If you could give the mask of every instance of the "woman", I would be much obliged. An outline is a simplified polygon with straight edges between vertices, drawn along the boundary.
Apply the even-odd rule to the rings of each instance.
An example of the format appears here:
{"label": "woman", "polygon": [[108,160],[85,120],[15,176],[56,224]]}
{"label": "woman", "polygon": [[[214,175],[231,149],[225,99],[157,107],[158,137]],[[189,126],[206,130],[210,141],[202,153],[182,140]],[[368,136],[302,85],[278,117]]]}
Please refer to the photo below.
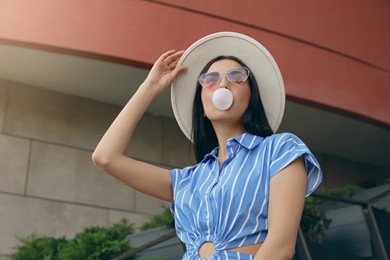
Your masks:
{"label": "woman", "polygon": [[[317,161],[301,140],[293,134],[274,134],[280,123],[284,107],[284,88],[279,69],[268,51],[259,43],[245,35],[225,32],[213,34],[199,40],[184,52],[167,51],[155,63],[146,79],[106,132],[93,154],[93,160],[96,165],[133,188],[157,198],[172,202],[171,209],[174,214],[178,237],[186,244],[187,250],[184,259],[292,259],[305,197],[315,190],[321,182],[322,174]],[[129,158],[124,154],[137,124],[153,99],[172,83],[172,103],[175,116],[184,133],[194,144],[198,164],[181,169],[168,170]]]}

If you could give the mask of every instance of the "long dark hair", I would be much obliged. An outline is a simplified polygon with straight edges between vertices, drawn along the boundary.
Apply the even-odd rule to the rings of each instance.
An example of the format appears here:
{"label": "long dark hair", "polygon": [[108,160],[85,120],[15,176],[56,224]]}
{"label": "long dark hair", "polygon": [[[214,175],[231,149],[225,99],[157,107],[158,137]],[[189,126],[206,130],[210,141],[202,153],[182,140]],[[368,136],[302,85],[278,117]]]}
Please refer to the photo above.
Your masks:
{"label": "long dark hair", "polygon": [[[218,146],[218,142],[217,137],[211,122],[208,118],[204,116],[204,110],[201,98],[202,87],[198,82],[197,84],[193,107],[192,126],[192,135],[194,143],[194,149],[196,160],[199,163],[204,157],[208,153],[213,149]],[[265,137],[274,134],[268,122],[260,96],[257,83],[252,73],[250,73],[248,78],[251,93],[248,107],[241,120],[244,129],[249,133],[256,135]],[[247,67],[242,61],[235,57],[231,56],[220,56],[211,60],[203,69],[200,74],[207,72],[211,65],[215,62],[223,59],[227,59],[235,61],[244,67]]]}

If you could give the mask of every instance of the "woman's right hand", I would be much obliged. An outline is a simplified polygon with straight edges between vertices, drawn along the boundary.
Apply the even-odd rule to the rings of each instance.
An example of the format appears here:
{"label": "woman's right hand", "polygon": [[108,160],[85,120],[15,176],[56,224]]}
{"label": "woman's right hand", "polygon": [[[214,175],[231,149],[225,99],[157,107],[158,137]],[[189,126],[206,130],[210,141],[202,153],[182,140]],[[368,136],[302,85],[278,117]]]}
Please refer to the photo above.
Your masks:
{"label": "woman's right hand", "polygon": [[180,51],[171,50],[166,52],[160,56],[154,64],[147,77],[144,83],[149,88],[153,88],[156,92],[156,94],[160,94],[163,90],[171,84],[180,73],[187,70],[187,67],[183,66],[176,67],[178,61],[184,52],[184,50]]}

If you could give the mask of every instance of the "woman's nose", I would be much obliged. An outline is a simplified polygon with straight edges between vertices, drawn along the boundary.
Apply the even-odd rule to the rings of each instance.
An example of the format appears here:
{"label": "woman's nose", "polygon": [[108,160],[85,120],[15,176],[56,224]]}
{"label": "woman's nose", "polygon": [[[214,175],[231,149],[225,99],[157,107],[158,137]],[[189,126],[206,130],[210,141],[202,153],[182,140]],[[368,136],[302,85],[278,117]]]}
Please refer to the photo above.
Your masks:
{"label": "woman's nose", "polygon": [[219,86],[217,87],[222,88],[226,88],[228,87],[230,82],[227,78],[226,74],[223,74],[219,77],[221,77],[219,84]]}

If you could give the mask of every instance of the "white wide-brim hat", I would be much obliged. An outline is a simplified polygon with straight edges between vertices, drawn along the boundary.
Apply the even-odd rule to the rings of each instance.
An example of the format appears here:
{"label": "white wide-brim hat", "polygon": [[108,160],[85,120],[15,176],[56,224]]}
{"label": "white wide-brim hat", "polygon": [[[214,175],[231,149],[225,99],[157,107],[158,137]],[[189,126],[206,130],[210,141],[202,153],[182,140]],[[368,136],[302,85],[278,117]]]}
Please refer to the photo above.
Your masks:
{"label": "white wide-brim hat", "polygon": [[282,120],[285,106],[285,92],[283,80],[279,69],[274,59],[267,49],[257,41],[252,38],[242,34],[233,32],[218,32],[204,37],[194,43],[187,49],[179,60],[177,66],[187,66],[188,70],[180,74],[171,85],[171,101],[174,114],[179,126],[188,139],[192,141],[192,112],[194,99],[199,76],[202,70],[210,60],[219,56],[234,56],[244,62],[256,79],[267,119],[273,131],[276,132]]}

